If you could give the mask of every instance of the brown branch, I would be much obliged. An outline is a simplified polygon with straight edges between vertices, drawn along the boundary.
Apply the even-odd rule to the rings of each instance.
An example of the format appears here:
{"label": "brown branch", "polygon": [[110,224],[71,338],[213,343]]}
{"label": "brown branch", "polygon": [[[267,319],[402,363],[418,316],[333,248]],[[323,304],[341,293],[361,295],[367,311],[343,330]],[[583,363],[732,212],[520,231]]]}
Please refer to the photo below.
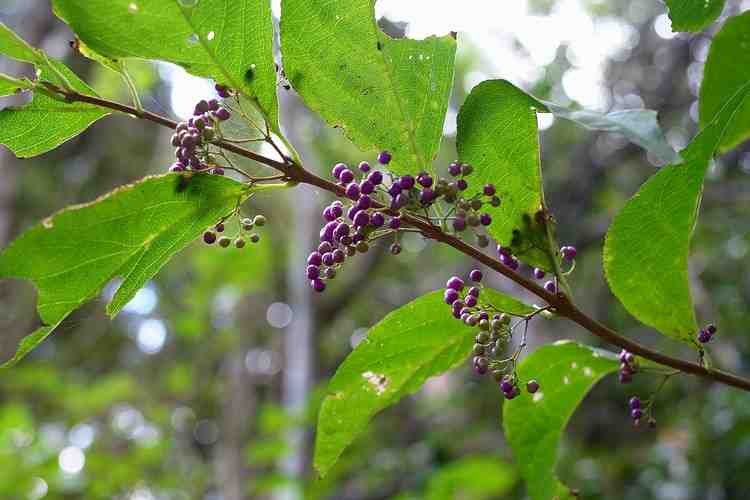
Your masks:
{"label": "brown branch", "polygon": [[[400,213],[401,221],[417,229],[426,237],[450,246],[508,278],[548,303],[558,315],[567,318],[603,340],[656,363],[674,368],[683,372],[719,382],[745,390],[750,392],[750,380],[724,371],[704,367],[699,364],[672,357],[651,349],[626,338],[589,316],[574,305],[566,295],[550,293],[533,281],[511,270],[495,259],[451,235],[444,233],[439,227],[406,213]],[[282,162],[268,158],[234,144],[218,140],[215,144],[229,151],[280,171],[288,180],[299,183],[312,185],[341,197],[345,195],[343,187],[309,172],[287,157]],[[175,129],[177,122],[147,111],[141,111],[126,105],[101,98],[67,91],[47,84],[48,88],[70,101],[84,102],[117,111]],[[374,203],[374,206],[383,208],[381,204]],[[397,214],[389,210],[390,215]]]}

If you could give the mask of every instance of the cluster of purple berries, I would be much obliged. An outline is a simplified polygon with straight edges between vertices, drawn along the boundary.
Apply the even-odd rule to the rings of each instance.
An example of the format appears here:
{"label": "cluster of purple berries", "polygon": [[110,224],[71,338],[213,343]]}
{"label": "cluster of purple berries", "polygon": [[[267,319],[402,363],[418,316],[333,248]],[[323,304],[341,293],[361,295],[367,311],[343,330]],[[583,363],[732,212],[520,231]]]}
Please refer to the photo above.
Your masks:
{"label": "cluster of purple berries", "polygon": [[697,336],[698,341],[703,344],[708,343],[716,332],[718,330],[714,324],[710,324],[700,330]]}
{"label": "cluster of purple berries", "polygon": [[[203,242],[209,245],[216,243],[222,248],[226,248],[233,244],[236,248],[240,249],[245,247],[248,240],[252,243],[256,243],[260,241],[260,234],[252,232],[254,228],[264,226],[267,221],[264,215],[257,215],[253,218],[243,218],[239,220],[239,232],[233,238],[222,233],[226,231],[225,221],[221,221],[211,228],[207,229],[203,234]],[[242,233],[247,233],[246,237]]]}
{"label": "cluster of purple berries", "polygon": [[216,139],[218,135],[218,124],[229,119],[231,115],[230,111],[221,105],[218,100],[212,99],[208,101],[202,100],[196,104],[193,117],[184,122],[179,122],[171,139],[171,144],[176,148],[175,153],[177,160],[170,168],[169,172],[180,172],[189,170],[196,171],[206,171],[218,175],[224,175],[224,170],[220,167],[214,166],[206,145]]}
{"label": "cluster of purple berries", "polygon": [[619,355],[620,366],[619,375],[619,381],[624,384],[632,382],[632,377],[638,370],[638,364],[634,355],[628,351],[623,349]]}
{"label": "cluster of purple berries", "polygon": [[629,399],[629,403],[630,415],[633,421],[634,425],[638,425],[643,415],[643,411],[641,407],[641,402],[640,397],[634,396]]}
{"label": "cluster of purple berries", "polygon": [[[499,384],[504,396],[508,399],[512,399],[520,394],[514,375],[508,375],[503,368],[503,362],[494,361],[501,356],[511,336],[511,317],[506,313],[492,314],[487,307],[480,305],[478,301],[481,293],[483,273],[479,270],[475,269],[468,273],[468,280],[476,284],[468,287],[464,280],[458,276],[452,276],[446,283],[446,288],[444,292],[444,300],[451,308],[453,316],[468,325],[479,328],[472,351],[473,357],[472,361],[475,372],[479,375],[484,375],[491,371],[492,376]],[[535,380],[526,385],[530,393],[536,392],[540,386]]]}

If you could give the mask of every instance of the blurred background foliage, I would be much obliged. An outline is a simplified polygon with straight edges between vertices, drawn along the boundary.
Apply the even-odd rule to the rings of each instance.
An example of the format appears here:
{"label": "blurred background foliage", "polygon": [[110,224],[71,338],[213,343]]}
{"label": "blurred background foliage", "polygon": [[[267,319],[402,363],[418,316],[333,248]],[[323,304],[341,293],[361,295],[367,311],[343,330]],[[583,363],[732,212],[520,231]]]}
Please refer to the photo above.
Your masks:
{"label": "blurred background foliage", "polygon": [[[493,383],[475,377],[468,366],[430,380],[421,391],[378,416],[325,480],[316,479],[309,465],[316,412],[328,378],[370,327],[393,308],[440,285],[451,272],[464,272],[473,264],[452,252],[415,238],[404,241],[405,252],[396,259],[379,247],[352,262],[324,296],[312,296],[303,280],[303,260],[314,239],[326,194],[303,188],[250,201],[246,213],[264,213],[269,219],[261,244],[237,251],[193,245],[141,291],[114,322],[105,318],[102,300],[85,306],[18,367],[0,373],[0,499],[238,500],[243,499],[524,499],[500,424],[501,395]],[[703,34],[673,34],[659,0],[520,0],[512,2],[437,2],[382,0],[376,5],[382,28],[393,35],[421,36],[455,27],[461,30],[455,85],[439,162],[443,169],[454,156],[455,114],[471,87],[485,78],[506,78],[545,99],[602,111],[638,107],[656,108],[670,143],[681,149],[696,131],[698,90],[711,37],[728,16],[750,8],[750,1],[728,0],[723,17]],[[750,484],[750,401],[745,393],[679,376],[658,395],[656,430],[632,429],[625,407],[628,394],[648,395],[658,381],[642,375],[628,388],[606,379],[593,390],[571,420],[561,449],[559,475],[585,499],[746,499]],[[628,336],[674,354],[691,356],[685,348],[648,330],[627,315],[606,288],[600,261],[603,234],[615,213],[659,165],[639,149],[615,135],[588,132],[567,122],[540,116],[546,195],[557,219],[561,241],[578,246],[580,256],[572,284],[583,308]],[[120,116],[97,122],[88,132],[43,157],[21,162],[0,151],[0,243],[4,244],[37,220],[66,205],[89,200],[121,184],[167,169],[171,152],[167,131]],[[750,355],[747,328],[750,318],[750,147],[746,144],[716,161],[710,171],[693,248],[691,273],[700,321],[717,321],[721,333],[711,351],[717,365],[748,374]],[[0,0],[0,19],[31,42],[71,65],[105,96],[127,101],[127,92],[115,72],[93,65],[70,50],[71,34],[43,0]],[[333,162],[367,160],[335,130],[328,129],[289,91],[279,88],[286,131],[310,167],[326,173]],[[197,99],[211,95],[211,85],[168,65],[131,64],[147,109],[182,118]],[[0,357],[9,358],[19,338],[35,326],[35,292],[24,282],[0,281]],[[561,338],[598,342],[564,321],[532,322],[531,348]],[[2,59],[0,70],[15,75],[30,68]],[[494,277],[496,287],[530,299],[510,283]]]}

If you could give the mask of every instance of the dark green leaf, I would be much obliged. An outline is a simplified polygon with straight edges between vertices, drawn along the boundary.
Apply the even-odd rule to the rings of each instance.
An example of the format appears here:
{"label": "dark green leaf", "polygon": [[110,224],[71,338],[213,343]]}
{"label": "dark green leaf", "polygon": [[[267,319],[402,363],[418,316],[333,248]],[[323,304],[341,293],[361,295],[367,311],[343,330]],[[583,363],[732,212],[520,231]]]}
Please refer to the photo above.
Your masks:
{"label": "dark green leaf", "polygon": [[393,153],[392,170],[400,173],[431,169],[431,162],[437,153],[453,79],[456,42],[451,36],[433,37],[418,41],[406,39],[394,40],[379,31],[374,18],[374,0],[331,0],[323,2],[304,0],[282,0],[281,45],[286,76],[310,108],[321,114],[330,125],[343,128],[348,137],[362,150],[388,149]]}
{"label": "dark green leaf", "polygon": [[479,190],[484,183],[494,183],[502,202],[498,208],[486,207],[486,211],[492,215],[493,221],[489,228],[491,234],[502,246],[512,246],[514,254],[529,264],[549,270],[554,268],[552,262],[555,245],[550,244],[546,229],[535,221],[535,214],[542,208],[543,202],[536,110],[545,108],[534,98],[504,80],[487,80],[474,87],[462,107],[458,116],[457,145],[460,160],[475,166],[475,173],[468,178],[472,189]]}
{"label": "dark green leaf", "polygon": [[315,467],[321,475],[326,475],[343,451],[365,428],[371,418],[378,412],[395,403],[402,397],[418,390],[428,377],[439,374],[464,362],[471,353],[474,329],[453,318],[447,305],[442,301],[443,291],[434,291],[392,312],[370,330],[365,338],[339,367],[330,383],[319,413],[314,460]]}
{"label": "dark green leaf", "polygon": [[[702,128],[711,122],[727,101],[750,80],[750,11],[730,18],[713,39],[705,66],[704,75],[701,85],[699,107],[700,123]],[[745,101],[739,108],[731,124],[725,132],[719,148],[721,152],[728,151],[750,137],[750,101]]]}
{"label": "dark green leaf", "polygon": [[526,482],[528,495],[533,500],[551,500],[555,498],[562,500],[569,497],[568,489],[559,482],[554,473],[560,438],[567,422],[586,394],[597,381],[618,369],[618,362],[614,355],[569,341],[561,341],[537,349],[521,362],[517,370],[519,378],[522,383],[535,378],[540,385],[538,392],[532,395],[523,390],[520,396],[503,404],[503,421],[506,438],[509,442],[522,476]]}
{"label": "dark green leaf", "polygon": [[[37,91],[30,103],[19,107],[9,107],[0,111],[0,144],[4,144],[19,157],[29,157],[41,154],[53,149],[69,139],[78,135],[99,118],[106,116],[108,112],[92,105],[80,103],[69,103],[55,99],[41,92]],[[37,50],[27,44],[0,22],[0,53],[17,60],[34,64],[37,68],[38,79],[48,81],[60,86],[70,85],[75,91],[95,96],[95,92],[62,63],[46,57],[43,52]]]}
{"label": "dark green leaf", "polygon": [[672,22],[672,31],[685,31],[696,32],[700,31],[717,19],[723,9],[725,0],[665,0],[669,10],[669,16]]}
{"label": "dark green leaf", "polygon": [[274,129],[278,129],[278,109],[276,93],[276,72],[273,57],[273,29],[270,2],[266,0],[53,0],[55,11],[69,25],[92,51],[112,59],[131,58],[158,59],[178,64],[194,75],[212,78],[255,98]]}
{"label": "dark green leaf", "polygon": [[0,254],[0,278],[12,277],[32,280],[38,291],[38,311],[44,325],[23,340],[16,354],[4,367],[18,361],[52,332],[67,315],[99,293],[108,282],[119,276],[123,281],[108,307],[108,313],[114,316],[169,259],[197,237],[204,229],[232,211],[248,192],[247,186],[222,177],[196,173],[192,178],[172,174],[143,180],[135,184],[123,187],[91,203],[68,208],[57,213],[25,232]]}
{"label": "dark green leaf", "polygon": [[731,128],[734,118],[739,115],[743,102],[748,103],[749,83],[728,101],[717,116],[691,143],[682,153],[684,163],[665,167],[649,179],[617,215],[608,232],[604,248],[604,266],[607,279],[612,290],[628,311],[644,323],[676,339],[691,341],[697,330],[695,315],[689,287],[688,272],[689,247],[700,202],[704,176],[713,154],[722,142],[725,131]]}

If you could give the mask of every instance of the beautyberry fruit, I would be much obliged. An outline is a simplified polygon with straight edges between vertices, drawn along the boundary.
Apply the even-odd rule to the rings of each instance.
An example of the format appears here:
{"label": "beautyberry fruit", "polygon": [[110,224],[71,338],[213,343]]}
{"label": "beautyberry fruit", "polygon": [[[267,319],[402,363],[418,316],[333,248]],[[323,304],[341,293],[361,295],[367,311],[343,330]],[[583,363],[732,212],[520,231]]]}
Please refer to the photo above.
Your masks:
{"label": "beautyberry fruit", "polygon": [[468,276],[471,281],[477,282],[481,282],[481,281],[483,277],[483,273],[478,269],[473,269],[473,270],[469,272]]}
{"label": "beautyberry fruit", "polygon": [[391,161],[392,157],[391,153],[387,151],[383,151],[378,154],[378,155],[377,159],[379,163],[385,165],[389,163]]}
{"label": "beautyberry fruit", "polygon": [[534,379],[533,379],[528,382],[526,387],[528,392],[532,394],[536,393],[540,387],[539,383]]}

